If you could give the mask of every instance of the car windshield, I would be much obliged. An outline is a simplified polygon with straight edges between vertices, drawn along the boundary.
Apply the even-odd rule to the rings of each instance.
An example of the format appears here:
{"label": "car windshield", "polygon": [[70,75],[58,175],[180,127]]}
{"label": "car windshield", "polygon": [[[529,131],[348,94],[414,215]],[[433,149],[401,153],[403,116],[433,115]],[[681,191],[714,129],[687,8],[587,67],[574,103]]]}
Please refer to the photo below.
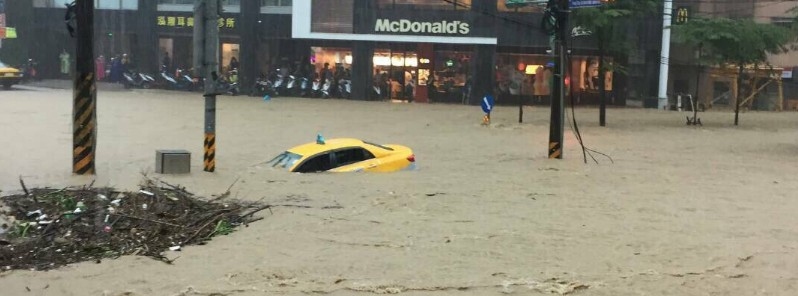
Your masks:
{"label": "car windshield", "polygon": [[286,151],[287,152],[282,153],[274,158],[268,162],[272,167],[291,168],[296,162],[302,158],[302,156],[298,154]]}

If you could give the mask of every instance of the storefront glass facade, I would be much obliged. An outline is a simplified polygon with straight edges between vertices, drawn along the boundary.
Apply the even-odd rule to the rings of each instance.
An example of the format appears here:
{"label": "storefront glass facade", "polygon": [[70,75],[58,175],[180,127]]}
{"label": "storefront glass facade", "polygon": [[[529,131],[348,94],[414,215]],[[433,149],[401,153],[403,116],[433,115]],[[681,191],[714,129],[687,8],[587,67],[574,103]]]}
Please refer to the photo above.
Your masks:
{"label": "storefront glass facade", "polygon": [[[516,97],[545,97],[551,92],[548,47],[548,37],[542,32],[529,27],[539,22],[542,16],[539,8],[508,8],[503,1],[443,0],[439,1],[399,0],[260,0],[256,1],[228,1],[220,22],[220,67],[228,71],[235,56],[241,66],[242,85],[252,81],[259,75],[287,67],[306,67],[308,72],[320,73],[326,62],[332,71],[348,71],[352,81],[353,99],[372,99],[375,85],[383,90],[377,99],[399,99],[420,102],[457,102],[476,103],[484,94],[495,93],[500,104],[512,101]],[[192,68],[193,1],[175,0],[139,1],[136,10],[129,10],[133,1],[115,1],[119,8],[99,12],[98,36],[98,52],[108,57],[127,53],[144,68],[157,72],[168,53],[173,68]],[[575,92],[587,94],[597,92],[599,82],[596,63],[596,53],[588,36],[574,40],[575,54],[569,66],[571,73],[568,78]],[[40,19],[56,19],[61,12],[47,7],[49,1],[35,0]],[[612,73],[603,79],[607,90],[624,89],[615,78]]]}

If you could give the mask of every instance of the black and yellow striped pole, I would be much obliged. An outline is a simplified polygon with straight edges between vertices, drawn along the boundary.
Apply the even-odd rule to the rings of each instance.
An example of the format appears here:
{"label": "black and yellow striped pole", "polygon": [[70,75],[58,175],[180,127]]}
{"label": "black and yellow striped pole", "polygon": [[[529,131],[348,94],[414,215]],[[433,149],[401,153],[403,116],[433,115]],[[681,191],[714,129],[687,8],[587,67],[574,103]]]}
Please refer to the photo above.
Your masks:
{"label": "black and yellow striped pole", "polygon": [[194,16],[195,20],[194,35],[194,63],[197,74],[205,78],[205,94],[204,92],[205,104],[204,145],[204,172],[214,172],[216,165],[215,157],[216,153],[216,83],[219,77],[218,71],[219,63],[219,29],[218,22],[220,17],[219,13],[221,7],[220,0],[196,0],[194,8]]}
{"label": "black and yellow striped pole", "polygon": [[96,130],[97,126],[95,69],[94,64],[93,48],[94,0],[77,0],[75,5],[77,47],[76,48],[76,75],[74,79],[73,106],[73,173],[80,175],[95,175]]}
{"label": "black and yellow striped pole", "polygon": [[564,80],[566,74],[565,69],[565,57],[566,45],[567,23],[569,4],[569,0],[549,0],[547,7],[547,14],[544,18],[544,28],[548,27],[548,34],[554,35],[554,43],[553,54],[557,55],[557,60],[554,71],[554,86],[551,95],[551,107],[550,130],[548,155],[550,159],[563,159],[564,121],[564,95],[565,93]]}

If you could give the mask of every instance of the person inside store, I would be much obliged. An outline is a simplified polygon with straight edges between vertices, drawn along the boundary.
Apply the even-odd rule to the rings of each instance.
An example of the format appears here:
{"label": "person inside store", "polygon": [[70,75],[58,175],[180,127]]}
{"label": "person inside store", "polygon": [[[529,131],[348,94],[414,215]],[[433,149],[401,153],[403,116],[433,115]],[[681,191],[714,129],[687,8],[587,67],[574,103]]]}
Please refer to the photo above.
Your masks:
{"label": "person inside store", "polygon": [[236,57],[231,57],[229,64],[229,66],[228,64],[230,70],[234,69],[238,69],[240,65]]}
{"label": "person inside store", "polygon": [[326,82],[326,80],[331,79],[329,80],[333,79],[333,78],[329,65],[329,63],[324,63],[324,65],[319,74],[322,84]]}
{"label": "person inside store", "polygon": [[415,95],[415,90],[416,84],[414,75],[411,74],[409,77],[406,77],[405,82],[405,92],[404,96],[407,101],[409,102],[413,102]]}

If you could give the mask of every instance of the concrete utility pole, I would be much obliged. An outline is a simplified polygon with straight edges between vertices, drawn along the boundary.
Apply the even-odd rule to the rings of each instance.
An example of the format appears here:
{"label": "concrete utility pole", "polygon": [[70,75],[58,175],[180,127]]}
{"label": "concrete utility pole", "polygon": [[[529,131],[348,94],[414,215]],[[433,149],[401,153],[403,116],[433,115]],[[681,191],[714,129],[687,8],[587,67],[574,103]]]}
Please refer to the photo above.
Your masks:
{"label": "concrete utility pole", "polygon": [[96,115],[96,87],[93,46],[94,0],[77,0],[70,9],[74,9],[76,22],[76,32],[75,36],[77,40],[76,53],[76,75],[74,79],[73,104],[73,173],[80,175],[95,175],[96,129],[97,124]]}
{"label": "concrete utility pole", "polygon": [[658,94],[658,109],[662,110],[667,109],[668,101],[667,93],[669,76],[669,61],[671,41],[671,30],[673,7],[673,0],[665,0],[664,2],[663,27],[661,57],[660,74]]}
{"label": "concrete utility pole", "polygon": [[216,136],[216,83],[219,78],[218,70],[219,64],[219,28],[218,24],[221,12],[221,7],[220,0],[198,0],[195,2],[194,13],[195,24],[194,29],[194,64],[196,73],[204,78],[205,118],[204,130],[205,134],[204,139],[204,171],[209,172],[215,172]]}
{"label": "concrete utility pole", "polygon": [[555,50],[554,54],[557,56],[557,60],[554,71],[554,85],[551,95],[551,110],[550,131],[548,153],[550,159],[563,159],[564,125],[564,102],[565,88],[564,83],[566,64],[566,36],[568,33],[567,27],[568,23],[570,0],[549,0],[548,9],[554,14],[555,20],[554,44]]}

